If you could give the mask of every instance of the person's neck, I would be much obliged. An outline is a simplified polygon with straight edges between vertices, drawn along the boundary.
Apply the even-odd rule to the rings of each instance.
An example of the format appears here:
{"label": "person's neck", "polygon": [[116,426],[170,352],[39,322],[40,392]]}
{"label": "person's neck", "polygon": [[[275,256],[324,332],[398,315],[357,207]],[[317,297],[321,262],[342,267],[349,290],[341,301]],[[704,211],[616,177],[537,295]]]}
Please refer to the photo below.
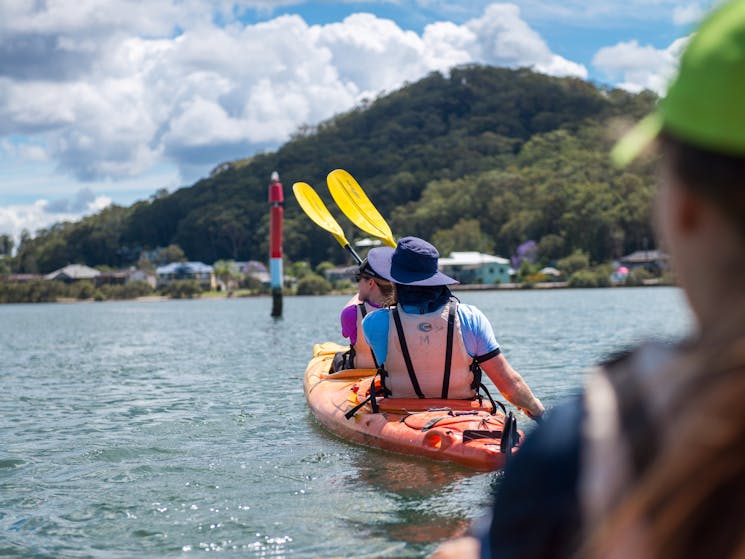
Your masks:
{"label": "person's neck", "polygon": [[729,323],[730,318],[734,318],[745,310],[745,291],[743,287],[743,276],[739,273],[723,279],[714,284],[701,282],[697,285],[683,286],[693,312],[697,321],[700,333],[716,332],[723,321]]}

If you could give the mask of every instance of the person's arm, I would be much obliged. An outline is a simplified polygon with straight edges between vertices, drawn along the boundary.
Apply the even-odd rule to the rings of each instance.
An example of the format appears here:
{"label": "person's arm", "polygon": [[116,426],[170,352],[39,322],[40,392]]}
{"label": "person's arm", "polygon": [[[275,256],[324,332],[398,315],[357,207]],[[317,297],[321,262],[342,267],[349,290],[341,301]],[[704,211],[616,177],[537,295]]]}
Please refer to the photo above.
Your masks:
{"label": "person's arm", "polygon": [[427,559],[480,559],[481,544],[479,540],[474,537],[468,536],[448,541],[440,545],[433,554],[429,555]]}
{"label": "person's arm", "polygon": [[502,353],[500,353],[490,359],[480,363],[480,367],[492,381],[500,392],[509,402],[535,420],[539,419],[544,414],[544,408],[541,402],[532,392],[530,388],[521,375],[514,370]]}
{"label": "person's arm", "polygon": [[480,310],[470,305],[460,303],[458,310],[465,346],[468,353],[478,361],[482,369],[508,401],[523,411],[535,421],[544,414],[543,404],[533,394],[526,382],[511,366],[502,353],[490,322]]}

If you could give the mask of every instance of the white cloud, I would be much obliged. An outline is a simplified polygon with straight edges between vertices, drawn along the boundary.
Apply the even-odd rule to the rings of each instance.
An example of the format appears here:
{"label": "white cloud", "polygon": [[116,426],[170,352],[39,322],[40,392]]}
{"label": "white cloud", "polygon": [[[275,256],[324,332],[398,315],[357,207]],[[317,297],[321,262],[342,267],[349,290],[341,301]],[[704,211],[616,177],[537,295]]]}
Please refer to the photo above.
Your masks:
{"label": "white cloud", "polygon": [[657,49],[650,45],[639,45],[637,41],[622,42],[610,47],[604,47],[597,52],[593,59],[593,65],[605,74],[620,87],[633,92],[649,89],[661,95],[665,92],[676,71],[680,55],[688,41],[687,37],[678,39],[665,49]]}
{"label": "white cloud", "polygon": [[91,197],[84,191],[79,191],[71,201],[64,200],[52,202],[42,199],[30,204],[21,204],[5,206],[0,206],[0,233],[9,234],[14,238],[17,246],[22,231],[26,230],[33,234],[39,229],[48,227],[55,223],[66,221],[76,221],[87,215],[93,214],[110,205],[112,201],[108,196]]}
{"label": "white cloud", "polygon": [[466,27],[472,31],[477,38],[477,60],[500,66],[529,66],[550,75],[587,77],[587,72],[583,65],[572,62],[552,53],[541,37],[521,18],[519,8],[511,4],[491,4],[482,17],[466,23]]}
{"label": "white cloud", "polygon": [[14,143],[7,140],[2,140],[0,143],[0,150],[7,155],[24,161],[35,162],[47,161],[49,159],[49,155],[46,149],[42,146],[30,143]]}
{"label": "white cloud", "polygon": [[281,145],[300,125],[315,124],[351,107],[360,100],[420,78],[434,70],[446,71],[454,65],[474,62],[514,67],[526,66],[555,75],[588,76],[585,67],[554,54],[536,31],[522,19],[519,8],[511,4],[492,4],[478,17],[459,25],[449,22],[430,23],[421,34],[402,29],[396,22],[360,12],[337,23],[311,26],[298,16],[280,16],[263,23],[246,25],[234,15],[247,8],[266,9],[295,2],[182,0],[133,1],[67,0],[33,3],[22,0],[6,0],[0,4],[0,134],[0,139],[21,136],[29,147],[24,154],[20,148],[10,155],[21,158],[48,157],[64,172],[81,180],[136,177],[167,161],[180,167],[186,180],[205,173],[217,163]]}
{"label": "white cloud", "polygon": [[705,13],[705,10],[698,4],[691,4],[686,6],[676,6],[673,11],[673,22],[677,25],[686,25],[698,22],[700,21]]}
{"label": "white cloud", "polygon": [[[596,29],[603,27],[608,29],[617,28],[618,24],[632,24],[655,21],[663,23],[669,22],[673,13],[681,9],[683,2],[676,0],[566,0],[560,2],[554,0],[512,0],[512,3],[520,7],[523,14],[530,14],[530,21],[551,22],[555,24],[569,24],[573,26],[591,26]],[[474,0],[468,4],[454,0],[437,0],[433,3],[443,12],[458,13],[466,5],[471,8],[487,2],[483,0]],[[695,5],[705,12],[722,0],[698,0]]]}

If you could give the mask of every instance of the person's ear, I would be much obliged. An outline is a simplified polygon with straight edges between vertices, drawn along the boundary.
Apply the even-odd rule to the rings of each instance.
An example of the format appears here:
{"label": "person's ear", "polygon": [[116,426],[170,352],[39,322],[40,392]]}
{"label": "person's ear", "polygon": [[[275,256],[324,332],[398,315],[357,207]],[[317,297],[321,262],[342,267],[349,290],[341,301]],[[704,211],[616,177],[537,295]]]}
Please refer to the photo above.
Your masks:
{"label": "person's ear", "polygon": [[678,229],[683,235],[692,233],[699,229],[704,218],[704,214],[707,208],[706,203],[694,194],[684,189],[679,189],[676,193],[677,200],[675,206],[675,222]]}

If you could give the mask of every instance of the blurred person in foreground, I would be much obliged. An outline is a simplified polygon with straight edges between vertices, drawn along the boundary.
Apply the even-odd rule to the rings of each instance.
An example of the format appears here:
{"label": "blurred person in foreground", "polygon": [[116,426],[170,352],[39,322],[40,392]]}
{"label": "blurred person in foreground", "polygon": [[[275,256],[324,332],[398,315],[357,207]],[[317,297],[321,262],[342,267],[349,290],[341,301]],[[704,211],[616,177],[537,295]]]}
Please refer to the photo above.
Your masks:
{"label": "blurred person in foreground", "polygon": [[491,522],[485,522],[483,531],[474,526],[474,536],[444,543],[431,557],[497,557],[504,558],[561,557],[622,558],[745,557],[745,0],[725,3],[705,20],[686,48],[677,77],[653,114],[644,119],[614,147],[611,156],[617,166],[625,166],[655,140],[662,159],[654,219],[697,323],[696,332],[684,342],[670,346],[650,342],[592,371],[581,397],[555,408],[528,438],[510,465],[495,497]]}

